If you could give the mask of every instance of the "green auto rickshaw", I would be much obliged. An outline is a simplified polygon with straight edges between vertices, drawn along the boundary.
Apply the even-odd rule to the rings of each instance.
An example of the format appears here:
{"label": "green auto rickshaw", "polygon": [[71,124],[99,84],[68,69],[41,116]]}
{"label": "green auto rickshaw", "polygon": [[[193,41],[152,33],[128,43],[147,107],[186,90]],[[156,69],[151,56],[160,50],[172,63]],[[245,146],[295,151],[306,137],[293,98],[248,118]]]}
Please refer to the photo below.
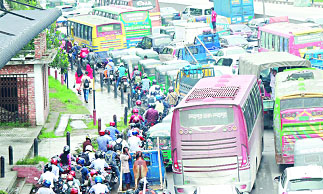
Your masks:
{"label": "green auto rickshaw", "polygon": [[121,57],[121,63],[122,61],[125,65],[126,63],[126,68],[129,68],[130,74],[133,70],[133,67],[136,66],[138,66],[140,59],[141,61],[140,57],[139,57],[136,55],[126,55]]}
{"label": "green auto rickshaw", "polygon": [[175,63],[171,65],[165,65],[157,66],[155,72],[156,70],[156,79],[159,85],[160,85],[163,89],[166,83],[167,78],[166,74],[168,71],[177,70],[178,70],[184,67],[185,66],[187,65],[183,63]]}
{"label": "green auto rickshaw", "polygon": [[169,122],[164,123],[162,122],[163,123],[158,123],[158,124],[150,128],[147,133],[147,140],[146,149],[149,150],[156,150],[157,148],[157,137],[159,137],[159,141],[160,149],[162,150],[163,156],[164,165],[167,167],[171,167],[172,163],[171,154],[171,141],[170,137],[171,127],[171,123]]}
{"label": "green auto rickshaw", "polygon": [[141,59],[145,59],[144,58],[146,55],[148,59],[154,59],[159,60],[159,56],[157,52],[150,49],[145,49],[147,50],[138,50],[136,53],[136,55],[140,57]]}
{"label": "green auto rickshaw", "polygon": [[126,50],[115,50],[111,51],[107,51],[108,57],[112,58],[114,64],[117,65],[121,62],[121,57],[127,55],[128,55],[128,51]]}
{"label": "green auto rickshaw", "polygon": [[171,85],[172,86],[175,88],[177,75],[179,71],[177,70],[173,70],[166,72],[166,79],[165,90],[168,91],[168,89]]}
{"label": "green auto rickshaw", "polygon": [[143,72],[144,73],[146,73],[148,77],[151,81],[155,79],[155,69],[156,67],[161,65],[162,63],[161,61],[154,59],[148,59],[144,60],[140,60],[139,63],[139,70]]}

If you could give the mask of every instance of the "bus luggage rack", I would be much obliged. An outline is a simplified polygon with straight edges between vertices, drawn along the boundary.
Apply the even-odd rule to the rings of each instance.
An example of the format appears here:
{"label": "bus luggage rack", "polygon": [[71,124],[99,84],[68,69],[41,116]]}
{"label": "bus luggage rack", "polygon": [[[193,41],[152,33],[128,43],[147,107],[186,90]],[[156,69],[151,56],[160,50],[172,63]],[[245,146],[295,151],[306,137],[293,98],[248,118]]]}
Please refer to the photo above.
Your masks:
{"label": "bus luggage rack", "polygon": [[187,102],[193,100],[203,99],[211,97],[212,98],[230,98],[233,100],[237,94],[239,89],[239,87],[237,86],[221,86],[223,87],[215,88],[210,88],[194,89],[194,91],[186,98],[185,102]]}

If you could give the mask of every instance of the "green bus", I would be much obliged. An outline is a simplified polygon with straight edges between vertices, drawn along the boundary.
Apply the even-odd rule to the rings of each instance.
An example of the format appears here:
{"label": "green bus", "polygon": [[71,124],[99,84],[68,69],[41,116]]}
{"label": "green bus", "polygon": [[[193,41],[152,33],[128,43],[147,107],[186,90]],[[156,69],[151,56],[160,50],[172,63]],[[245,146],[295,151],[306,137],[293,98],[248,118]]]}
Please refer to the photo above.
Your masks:
{"label": "green bus", "polygon": [[138,43],[142,40],[142,38],[146,36],[151,35],[152,31],[152,26],[148,10],[140,9],[129,6],[117,5],[110,5],[108,6],[98,7],[93,9],[93,14],[96,15],[109,18],[112,19],[121,21],[124,25],[126,33],[127,43],[127,47],[129,48],[136,47]]}
{"label": "green bus", "polygon": [[322,131],[323,117],[323,71],[315,68],[299,68],[295,69],[291,69],[281,72],[276,75],[275,86],[274,124],[275,156],[277,164],[294,164],[294,147],[295,143],[298,139],[315,138],[323,138],[323,129]]}

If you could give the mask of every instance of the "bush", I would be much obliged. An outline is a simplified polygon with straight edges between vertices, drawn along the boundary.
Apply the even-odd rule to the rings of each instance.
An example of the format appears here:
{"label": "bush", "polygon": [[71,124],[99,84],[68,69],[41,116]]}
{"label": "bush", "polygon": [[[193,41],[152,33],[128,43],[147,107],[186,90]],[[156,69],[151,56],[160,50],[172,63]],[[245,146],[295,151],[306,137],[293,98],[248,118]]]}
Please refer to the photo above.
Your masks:
{"label": "bush", "polygon": [[40,163],[41,162],[47,163],[49,160],[48,158],[40,156],[39,156],[32,158],[28,158],[22,159],[18,161],[17,161],[16,165],[35,165]]}

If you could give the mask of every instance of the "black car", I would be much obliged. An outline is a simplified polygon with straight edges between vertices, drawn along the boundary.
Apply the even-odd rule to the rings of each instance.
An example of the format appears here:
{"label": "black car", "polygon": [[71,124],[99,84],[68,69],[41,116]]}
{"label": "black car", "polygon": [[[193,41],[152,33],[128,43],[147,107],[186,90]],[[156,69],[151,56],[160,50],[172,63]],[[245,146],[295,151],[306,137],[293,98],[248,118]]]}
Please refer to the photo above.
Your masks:
{"label": "black car", "polygon": [[170,35],[163,34],[159,34],[157,35],[152,35],[144,37],[141,42],[138,43],[137,48],[147,49],[151,49],[151,48],[158,53],[166,46],[170,44],[172,40]]}

